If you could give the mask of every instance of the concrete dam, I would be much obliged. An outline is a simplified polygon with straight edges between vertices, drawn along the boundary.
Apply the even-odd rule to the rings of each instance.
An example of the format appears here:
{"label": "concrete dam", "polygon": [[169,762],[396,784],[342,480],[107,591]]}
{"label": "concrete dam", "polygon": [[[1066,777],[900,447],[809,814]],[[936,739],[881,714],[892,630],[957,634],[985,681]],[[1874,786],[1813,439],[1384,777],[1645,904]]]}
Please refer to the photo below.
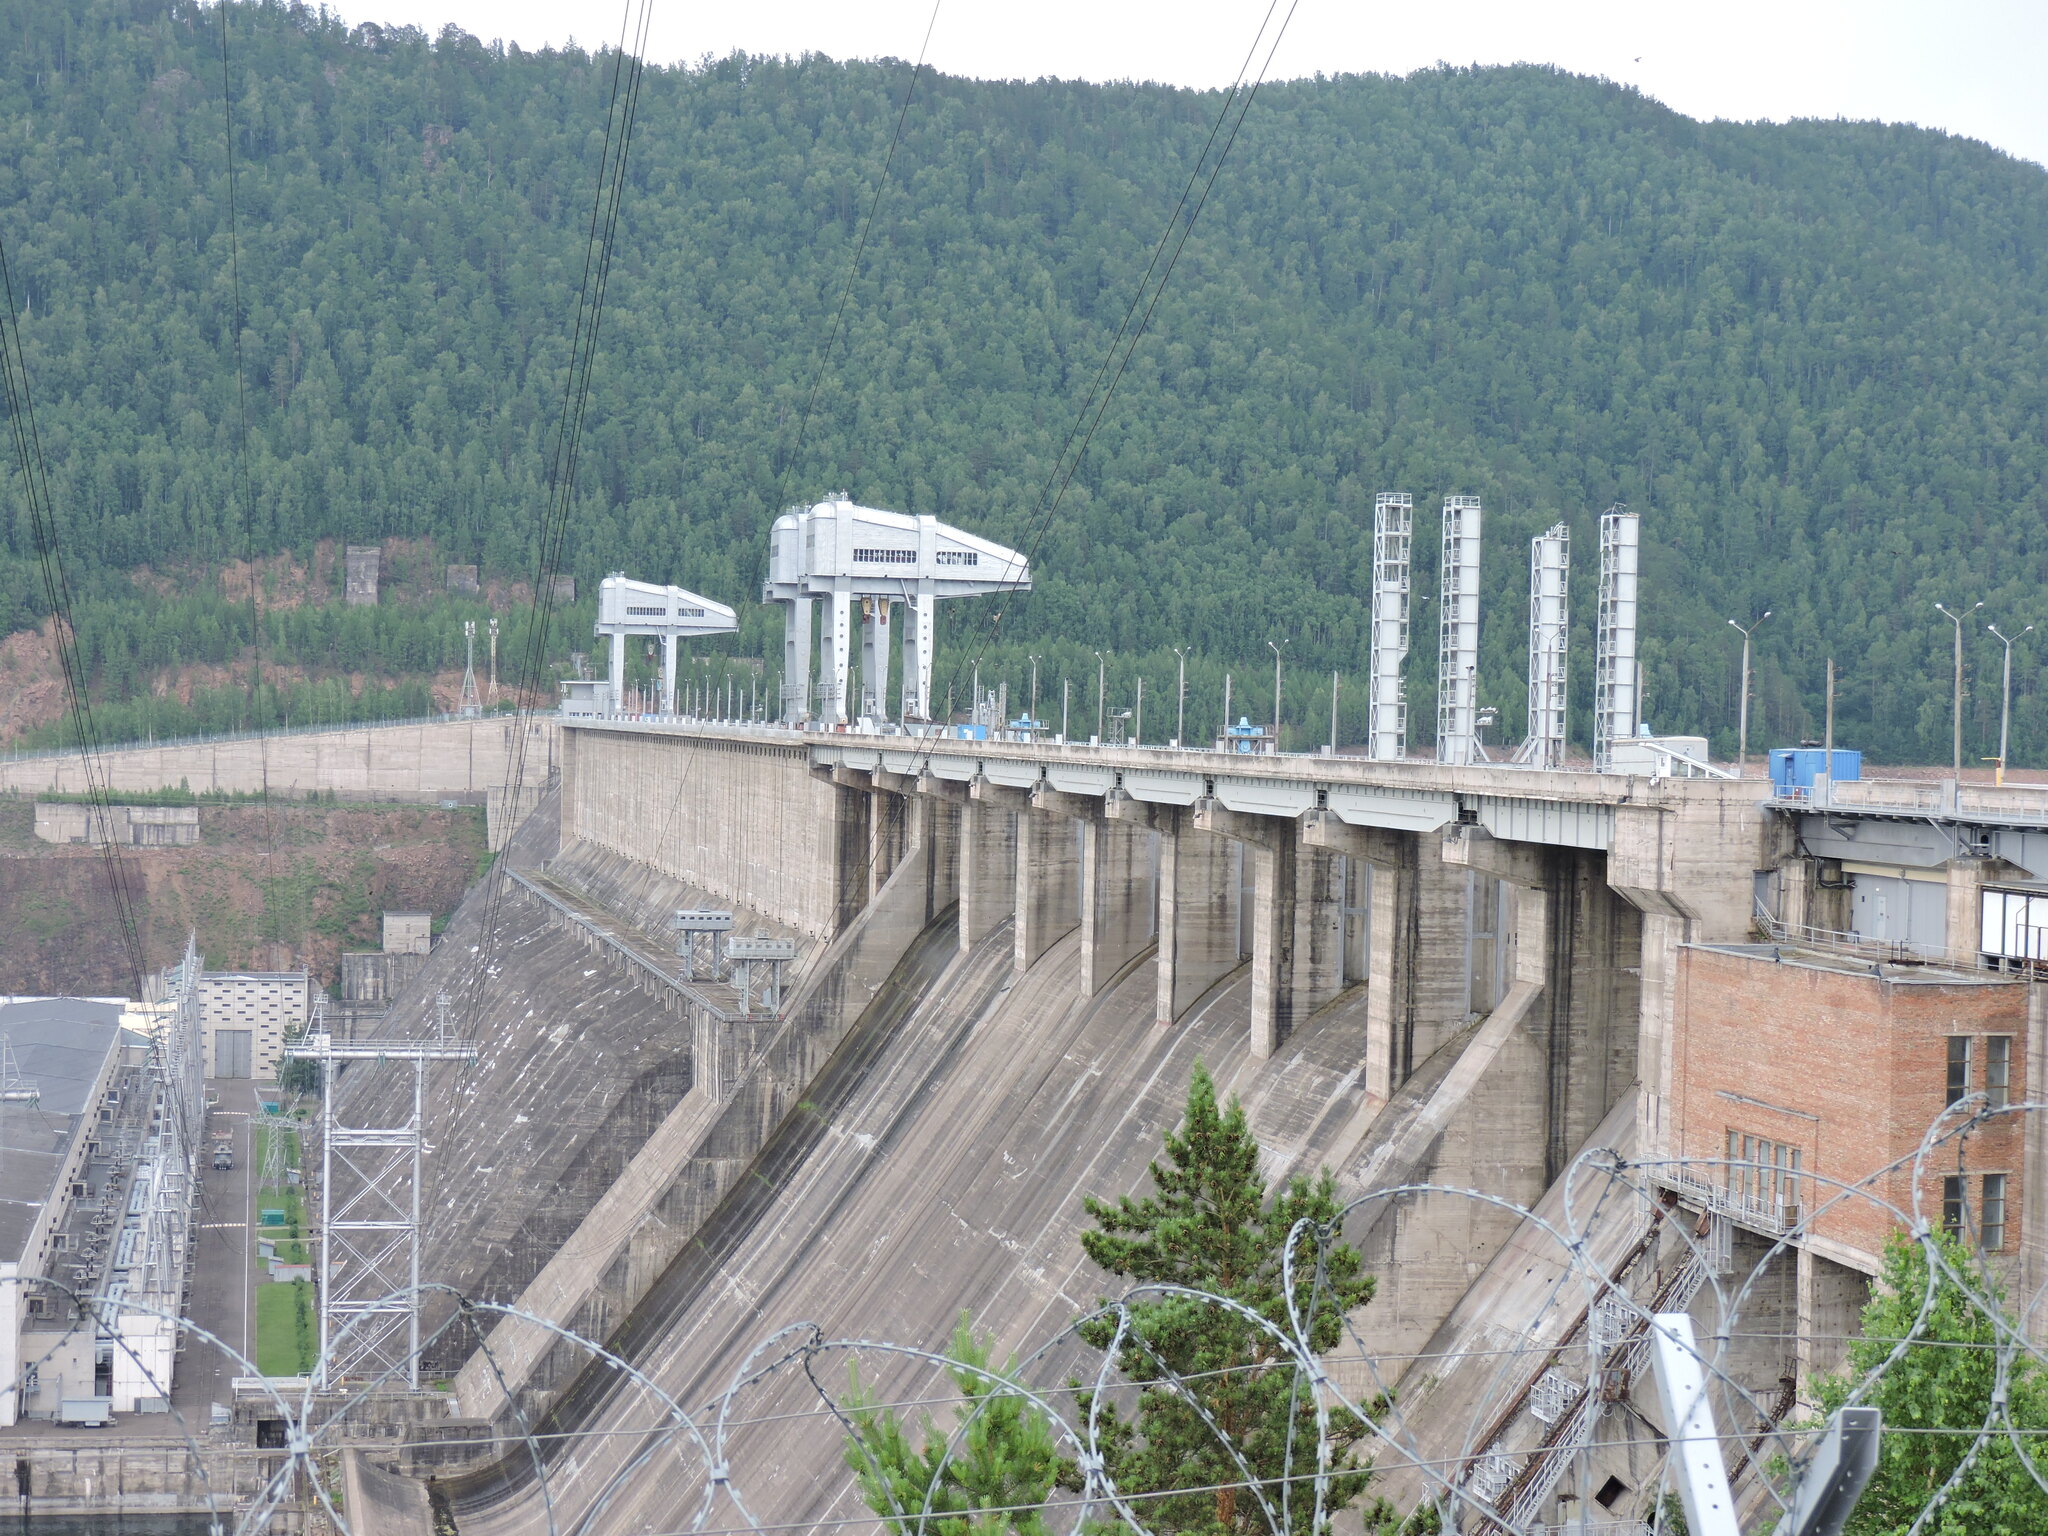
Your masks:
{"label": "concrete dam", "polygon": [[[1526,1228],[1582,1154],[1664,1146],[1680,950],[1750,934],[1758,872],[1781,851],[1753,781],[925,738],[600,719],[561,722],[558,778],[382,1028],[395,1039],[430,1033],[436,995],[454,996],[472,1021],[477,1058],[431,1069],[431,1155],[422,1213],[425,1369],[449,1382],[474,1455],[438,1457],[436,1493],[461,1532],[677,1530],[707,1469],[661,1408],[697,1409],[761,1366],[763,1340],[798,1322],[829,1336],[943,1349],[963,1312],[994,1336],[997,1359],[1052,1335],[1118,1287],[1081,1256],[1082,1200],[1140,1191],[1198,1060],[1245,1105],[1274,1179],[1329,1167],[1347,1200],[1407,1185],[1433,1187],[1361,1207],[1347,1228],[1379,1285],[1332,1377],[1363,1397],[1399,1384],[1411,1429],[1455,1457],[1477,1436],[1521,1469],[1528,1500],[1554,1507],[1520,1363],[1453,1372],[1442,1361],[1510,1328],[1585,1326],[1558,1293],[1559,1258]],[[794,1527],[866,1517],[815,1388],[798,1371],[768,1378],[722,1446],[751,1521]],[[797,957],[779,1010],[744,1009],[729,984],[688,975],[670,915],[715,904],[733,912],[735,932],[790,941]],[[1671,1203],[1633,1196],[1594,1244],[1614,1283],[1670,1285]],[[391,1123],[411,1100],[410,1074],[350,1066],[335,1087],[339,1116],[350,1124]],[[863,1366],[886,1400],[926,1378],[884,1357]],[[1078,1369],[1072,1348],[1033,1362],[1033,1377],[1055,1386]],[[1654,1479],[1654,1455],[1617,1449],[1622,1475]]]}

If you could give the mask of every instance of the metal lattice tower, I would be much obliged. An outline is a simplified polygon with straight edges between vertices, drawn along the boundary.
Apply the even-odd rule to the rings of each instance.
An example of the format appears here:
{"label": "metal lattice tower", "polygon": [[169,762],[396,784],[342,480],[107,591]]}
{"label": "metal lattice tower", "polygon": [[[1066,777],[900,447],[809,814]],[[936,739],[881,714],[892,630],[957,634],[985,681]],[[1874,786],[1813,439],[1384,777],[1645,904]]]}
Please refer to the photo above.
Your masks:
{"label": "metal lattice tower", "polygon": [[1639,516],[1618,503],[1601,518],[1601,566],[1596,651],[1594,754],[1596,771],[1610,770],[1613,743],[1636,736],[1641,709],[1637,647],[1639,550]]}
{"label": "metal lattice tower", "polygon": [[1482,511],[1480,497],[1451,495],[1443,504],[1437,738],[1437,762],[1459,766],[1484,759],[1477,735],[1477,667],[1479,656],[1480,599],[1479,588]]}
{"label": "metal lattice tower", "polygon": [[[475,1045],[392,1041],[339,1044],[323,1029],[287,1046],[285,1056],[319,1062],[322,1085],[319,1256],[320,1333],[315,1385],[324,1389],[347,1379],[376,1379],[417,1389],[419,1382],[420,1207],[423,1189],[425,1078],[429,1061],[470,1061],[478,1054]],[[336,1118],[334,1064],[342,1061],[411,1062],[414,1073],[413,1110],[408,1122],[394,1128],[343,1127]],[[337,1172],[353,1181],[346,1191],[337,1190]]]}
{"label": "metal lattice tower", "polygon": [[481,711],[476,682],[474,664],[476,625],[475,620],[466,620],[463,625],[466,645],[466,666],[462,681],[459,706],[459,714],[466,718],[475,718]]}
{"label": "metal lattice tower", "polygon": [[1561,521],[1531,541],[1528,713],[1527,736],[1515,760],[1532,767],[1555,769],[1563,766],[1567,734],[1567,670],[1569,631],[1569,528]]}
{"label": "metal lattice tower", "polygon": [[1375,500],[1370,688],[1368,739],[1370,757],[1377,760],[1398,760],[1406,754],[1406,704],[1401,672],[1409,647],[1410,576],[1413,521],[1412,498],[1404,493],[1380,493]]}

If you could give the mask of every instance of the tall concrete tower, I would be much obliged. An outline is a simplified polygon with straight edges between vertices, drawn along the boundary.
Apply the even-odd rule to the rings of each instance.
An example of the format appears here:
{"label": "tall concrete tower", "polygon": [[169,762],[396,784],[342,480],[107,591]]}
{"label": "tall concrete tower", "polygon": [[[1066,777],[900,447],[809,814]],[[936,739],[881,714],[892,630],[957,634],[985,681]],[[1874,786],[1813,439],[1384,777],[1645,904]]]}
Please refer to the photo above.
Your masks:
{"label": "tall concrete tower", "polygon": [[1609,772],[1614,744],[1636,736],[1641,710],[1637,646],[1639,547],[1639,516],[1618,503],[1601,518],[1601,568],[1596,650],[1594,749],[1596,770]]}
{"label": "tall concrete tower", "polygon": [[1411,495],[1383,492],[1376,497],[1375,514],[1368,741],[1370,757],[1377,760],[1398,760],[1406,754],[1406,706],[1401,671],[1409,647],[1410,575],[1413,516]]}
{"label": "tall concrete tower", "polygon": [[1443,505],[1437,739],[1437,762],[1460,766],[1483,759],[1477,736],[1477,667],[1479,656],[1480,599],[1479,588],[1482,511],[1480,498],[1473,496],[1448,496]]}

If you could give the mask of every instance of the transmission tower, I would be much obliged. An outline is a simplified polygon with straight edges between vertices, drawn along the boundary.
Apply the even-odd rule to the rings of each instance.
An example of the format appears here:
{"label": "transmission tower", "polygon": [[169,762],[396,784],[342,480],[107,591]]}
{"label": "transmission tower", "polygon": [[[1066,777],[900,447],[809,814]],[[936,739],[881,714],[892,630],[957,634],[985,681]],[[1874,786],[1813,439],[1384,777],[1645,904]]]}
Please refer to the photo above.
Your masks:
{"label": "transmission tower", "polygon": [[476,624],[474,620],[465,620],[464,625],[466,648],[466,665],[461,687],[459,713],[465,718],[474,718],[481,713],[474,668],[474,659]]}
{"label": "transmission tower", "polygon": [[488,622],[489,652],[489,689],[493,705],[497,702],[498,686],[497,655],[499,628],[499,619],[493,615]]}
{"label": "transmission tower", "polygon": [[[345,1380],[378,1380],[417,1389],[419,1382],[420,1209],[423,1190],[425,1079],[429,1061],[473,1061],[478,1051],[473,1044],[382,1041],[338,1045],[324,1029],[286,1047],[286,1056],[319,1062],[322,1084],[319,1255],[320,1333],[315,1385],[323,1389]],[[399,1127],[343,1127],[336,1116],[336,1062],[410,1062],[415,1075],[411,1118]],[[347,1191],[337,1190],[337,1173],[351,1181]]]}

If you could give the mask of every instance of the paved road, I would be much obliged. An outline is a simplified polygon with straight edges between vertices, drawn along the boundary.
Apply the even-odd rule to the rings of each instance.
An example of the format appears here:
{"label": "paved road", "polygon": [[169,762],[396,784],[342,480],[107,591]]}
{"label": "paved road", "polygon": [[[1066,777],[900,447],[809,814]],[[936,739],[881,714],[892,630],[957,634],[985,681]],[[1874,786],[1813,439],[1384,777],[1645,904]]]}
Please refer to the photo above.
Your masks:
{"label": "paved road", "polygon": [[[257,1108],[257,1085],[248,1079],[218,1079],[207,1084],[220,1098],[209,1117],[208,1132],[232,1130],[236,1164],[233,1171],[212,1171],[209,1154],[201,1158],[204,1193],[187,1315],[253,1362],[255,1346],[252,1290],[254,1278],[253,1181],[255,1176],[251,1128]],[[178,1408],[203,1423],[212,1403],[231,1403],[230,1379],[253,1372],[207,1341],[192,1336],[181,1353],[172,1397]]]}

